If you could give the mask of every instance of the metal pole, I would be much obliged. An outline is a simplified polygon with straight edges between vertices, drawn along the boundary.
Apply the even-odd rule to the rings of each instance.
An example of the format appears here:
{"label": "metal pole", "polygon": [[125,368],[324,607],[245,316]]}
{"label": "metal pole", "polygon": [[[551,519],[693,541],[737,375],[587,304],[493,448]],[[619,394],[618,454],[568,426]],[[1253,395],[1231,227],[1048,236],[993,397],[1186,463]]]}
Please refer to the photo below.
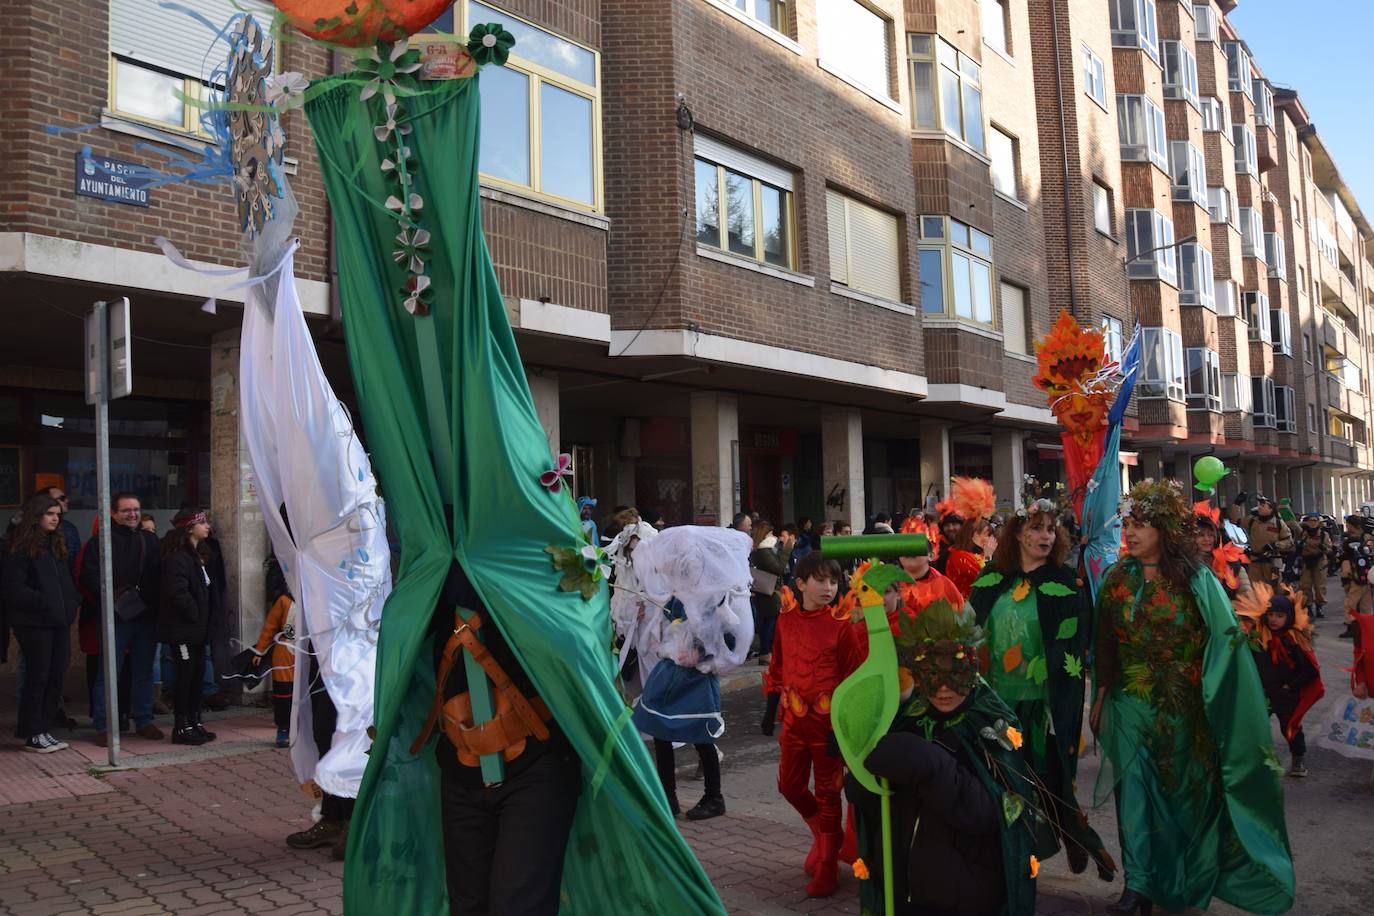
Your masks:
{"label": "metal pole", "polygon": [[109,767],[117,767],[120,742],[118,680],[118,660],[116,656],[112,560],[108,410],[109,379],[108,364],[109,337],[107,303],[99,300],[94,306],[96,318],[97,342],[95,349],[97,391],[96,404],[97,509],[99,517],[100,594],[102,627],[102,654],[105,684]]}

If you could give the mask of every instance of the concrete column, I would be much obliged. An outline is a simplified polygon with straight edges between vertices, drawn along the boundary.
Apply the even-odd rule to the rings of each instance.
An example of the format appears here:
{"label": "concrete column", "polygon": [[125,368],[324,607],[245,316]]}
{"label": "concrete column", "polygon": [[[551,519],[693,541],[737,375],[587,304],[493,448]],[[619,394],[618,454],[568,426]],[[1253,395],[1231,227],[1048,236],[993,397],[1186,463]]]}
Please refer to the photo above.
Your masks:
{"label": "concrete column", "polygon": [[864,459],[862,414],[859,410],[850,408],[827,408],[822,411],[822,471],[827,517],[848,521],[855,532],[862,531],[865,522]]}
{"label": "concrete column", "polygon": [[264,521],[258,505],[247,451],[240,436],[239,395],[240,329],[234,328],[217,333],[212,340],[210,358],[211,400],[210,455],[211,467],[210,505],[214,535],[219,541],[226,567],[227,603],[230,636],[246,646],[256,641],[266,614],[263,563],[270,549]]}
{"label": "concrete column", "polygon": [[561,450],[560,396],[558,376],[554,372],[528,375],[528,382],[538,417],[548,439],[551,455],[556,457]]}
{"label": "concrete column", "polygon": [[999,508],[1006,507],[1014,508],[1020,505],[1025,472],[1024,432],[1020,430],[993,430],[992,438],[993,481]]}
{"label": "concrete column", "polygon": [[1202,497],[1201,492],[1194,489],[1193,466],[1198,456],[1179,452],[1174,459],[1175,472],[1174,476],[1182,485],[1186,495],[1191,501],[1196,501]]}
{"label": "concrete column", "polygon": [[935,419],[921,419],[919,427],[919,440],[921,501],[924,506],[933,507],[932,499],[937,500],[947,495],[951,474],[948,423]]}
{"label": "concrete column", "polygon": [[1158,448],[1147,448],[1140,451],[1140,459],[1143,476],[1148,479],[1159,480],[1163,478],[1163,451]]}
{"label": "concrete column", "polygon": [[1319,468],[1314,470],[1314,480],[1316,495],[1315,505],[1319,506],[1319,511],[1325,514],[1337,515],[1335,508],[1334,491],[1332,476],[1329,470]]}
{"label": "concrete column", "polygon": [[738,465],[739,433],[737,400],[734,396],[712,392],[694,392],[691,396],[691,433],[694,517],[697,524],[710,525],[728,525],[740,504],[740,477]]}

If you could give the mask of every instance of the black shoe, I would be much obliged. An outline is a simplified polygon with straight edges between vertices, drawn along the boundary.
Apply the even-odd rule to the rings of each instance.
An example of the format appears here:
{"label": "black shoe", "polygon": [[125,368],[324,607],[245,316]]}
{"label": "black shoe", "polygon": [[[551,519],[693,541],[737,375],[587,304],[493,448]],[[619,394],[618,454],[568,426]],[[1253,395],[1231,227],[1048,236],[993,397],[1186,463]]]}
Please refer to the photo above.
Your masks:
{"label": "black shoe", "polygon": [[183,727],[178,729],[174,729],[172,733],[171,740],[173,744],[181,744],[195,746],[200,746],[206,742],[192,727]]}
{"label": "black shoe", "polygon": [[702,820],[725,815],[725,804],[722,795],[706,795],[685,815],[688,820]]}
{"label": "black shoe", "polygon": [[331,846],[336,843],[344,828],[342,821],[321,820],[306,830],[291,834],[286,837],[286,844],[292,848],[299,849],[312,849],[324,846]]}
{"label": "black shoe", "polygon": [[215,740],[217,736],[216,733],[208,731],[201,722],[197,722],[194,726],[191,726],[191,730],[201,737],[203,742],[210,742]]}
{"label": "black shoe", "polygon": [[676,817],[681,815],[681,809],[679,801],[675,793],[668,796],[668,801],[671,813]]}
{"label": "black shoe", "polygon": [[1357,627],[1354,621],[1350,621],[1347,625],[1345,630],[1339,634],[1339,638],[1346,639],[1353,639],[1356,634]]}
{"label": "black shoe", "polygon": [[1153,903],[1135,890],[1127,889],[1116,903],[1110,904],[1105,908],[1107,913],[1117,916],[1127,916],[1138,913],[1142,916],[1148,916],[1152,913]]}

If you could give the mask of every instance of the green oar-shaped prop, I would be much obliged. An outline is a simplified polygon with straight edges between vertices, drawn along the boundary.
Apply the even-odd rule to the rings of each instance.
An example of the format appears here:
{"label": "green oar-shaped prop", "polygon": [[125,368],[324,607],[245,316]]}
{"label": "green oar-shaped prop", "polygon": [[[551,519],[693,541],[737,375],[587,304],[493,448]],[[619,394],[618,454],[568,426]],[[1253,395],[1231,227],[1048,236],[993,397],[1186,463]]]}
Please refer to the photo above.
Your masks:
{"label": "green oar-shaped prop", "polygon": [[[851,773],[864,787],[881,798],[882,864],[886,916],[894,915],[890,788],[867,770],[863,762],[890,728],[900,704],[900,690],[895,642],[884,611],[883,594],[893,583],[914,581],[898,566],[876,562],[863,573],[856,589],[868,636],[868,653],[864,662],[836,688],[832,695],[830,716],[837,743]],[[924,534],[824,537],[820,548],[823,556],[841,561],[877,556],[923,556],[929,552],[928,540]]]}

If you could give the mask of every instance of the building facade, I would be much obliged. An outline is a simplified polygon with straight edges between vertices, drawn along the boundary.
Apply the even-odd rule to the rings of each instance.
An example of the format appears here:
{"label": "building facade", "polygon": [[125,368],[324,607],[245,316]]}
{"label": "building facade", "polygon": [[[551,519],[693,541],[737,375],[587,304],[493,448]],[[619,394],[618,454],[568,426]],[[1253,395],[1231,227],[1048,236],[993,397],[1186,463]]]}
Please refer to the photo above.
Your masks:
{"label": "building facade", "polygon": [[[482,218],[550,449],[574,454],[577,493],[664,514],[670,523],[722,523],[750,508],[777,524],[806,517],[849,522],[934,503],[954,473],[987,476],[1010,505],[1026,473],[1061,479],[1059,433],[1032,378],[1035,343],[1062,310],[1105,332],[1117,355],[1139,324],[1145,357],[1123,455],[1132,476],[1188,475],[1197,456],[1215,453],[1235,470],[1222,489],[1291,498],[1295,508],[1343,514],[1371,498],[1369,362],[1374,340],[1374,233],[1295,90],[1275,87],[1227,18],[1231,0],[459,0],[433,30],[463,34],[474,22],[503,21],[518,39],[509,65],[482,73]],[[145,0],[17,0],[1,41],[7,127],[0,134],[0,266],[9,281],[0,297],[0,504],[13,506],[42,483],[69,491],[79,526],[89,528],[95,508],[92,415],[82,396],[80,319],[93,300],[127,296],[133,304],[135,396],[112,405],[115,489],[134,490],[164,523],[183,502],[211,503],[229,558],[241,634],[257,635],[265,539],[240,450],[236,415],[239,309],[228,293],[214,316],[198,308],[224,281],[172,267],[152,241],[162,235],[204,267],[238,266],[232,203],[224,186],[164,185],[135,202],[80,192],[87,158],[156,166],[203,143],[192,98],[205,86],[211,31]],[[345,401],[352,399],[336,303],[328,214],[308,126],[298,111],[285,116],[291,179],[300,202],[298,276],[326,368]],[[306,43],[285,42],[279,67],[317,76],[348,63]],[[228,19],[230,0],[189,0],[212,21]],[[266,1],[238,3],[268,17]]]}

